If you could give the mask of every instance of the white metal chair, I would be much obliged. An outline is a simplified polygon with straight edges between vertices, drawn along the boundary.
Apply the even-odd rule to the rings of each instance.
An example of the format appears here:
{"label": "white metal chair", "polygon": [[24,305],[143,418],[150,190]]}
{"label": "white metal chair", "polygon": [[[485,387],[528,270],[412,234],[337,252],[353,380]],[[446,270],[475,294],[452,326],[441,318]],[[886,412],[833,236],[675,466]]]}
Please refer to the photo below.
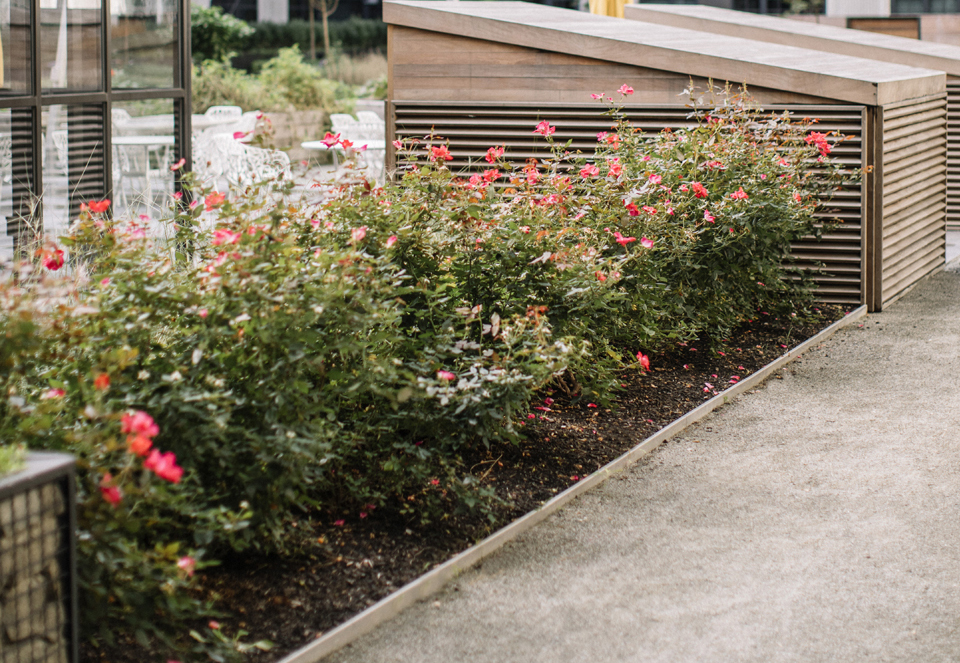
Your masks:
{"label": "white metal chair", "polygon": [[172,161],[172,148],[166,145],[112,145],[114,190],[123,206],[129,207],[128,192],[141,202],[151,208],[154,203],[154,191],[166,188],[172,183],[169,168]]}
{"label": "white metal chair", "polygon": [[[356,132],[358,121],[351,114],[337,113],[330,114],[331,126],[331,133],[352,141],[352,137]],[[334,167],[339,170],[339,156],[342,151],[338,146],[329,149],[332,155]]]}
{"label": "white metal chair", "polygon": [[385,122],[378,114],[372,111],[357,111],[356,115],[359,124],[366,130],[378,135],[366,136],[371,139],[375,138],[382,139],[384,135]]}
{"label": "white metal chair", "polygon": [[12,182],[12,136],[0,134],[0,181],[7,183]]}
{"label": "white metal chair", "polygon": [[351,130],[359,122],[352,115],[343,113],[332,113],[330,117],[332,128],[332,133],[336,134]]}
{"label": "white metal chair", "polygon": [[128,131],[128,127],[132,122],[133,118],[127,110],[120,108],[112,108],[111,112],[112,130],[115,135],[125,135]]}
{"label": "white metal chair", "polygon": [[290,174],[290,161],[287,154],[278,150],[263,149],[247,145],[234,138],[232,134],[220,133],[203,136],[201,142],[195,145],[194,160],[194,168],[201,182],[213,186],[219,190],[235,190],[244,188],[258,181]]}
{"label": "white metal chair", "polygon": [[[258,123],[262,117],[261,111],[250,111],[237,116],[235,121],[215,125],[208,128],[201,132],[201,141],[203,135],[210,136],[224,134],[229,134],[231,137],[238,136],[234,139],[246,143],[251,141],[255,133]],[[238,134],[244,134],[239,137]]]}
{"label": "white metal chair", "polygon": [[204,113],[205,116],[215,118],[240,118],[243,113],[241,107],[238,106],[223,105],[219,106],[210,106]]}

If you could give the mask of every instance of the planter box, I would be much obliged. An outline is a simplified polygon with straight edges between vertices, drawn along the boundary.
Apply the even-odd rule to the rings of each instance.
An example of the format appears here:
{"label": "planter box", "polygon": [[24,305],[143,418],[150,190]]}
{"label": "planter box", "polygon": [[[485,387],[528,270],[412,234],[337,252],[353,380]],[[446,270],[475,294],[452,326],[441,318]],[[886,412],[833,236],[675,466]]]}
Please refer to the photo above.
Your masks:
{"label": "planter box", "polygon": [[316,158],[317,153],[301,148],[300,144],[305,141],[322,139],[325,131],[325,113],[321,110],[305,110],[288,112],[268,112],[264,115],[270,120],[274,134],[272,147],[286,151],[293,163],[304,159]]}
{"label": "planter box", "polygon": [[78,659],[77,645],[76,570],[74,537],[75,525],[75,481],[73,456],[56,453],[30,453],[25,469],[0,480],[0,660],[4,663],[76,663]]}

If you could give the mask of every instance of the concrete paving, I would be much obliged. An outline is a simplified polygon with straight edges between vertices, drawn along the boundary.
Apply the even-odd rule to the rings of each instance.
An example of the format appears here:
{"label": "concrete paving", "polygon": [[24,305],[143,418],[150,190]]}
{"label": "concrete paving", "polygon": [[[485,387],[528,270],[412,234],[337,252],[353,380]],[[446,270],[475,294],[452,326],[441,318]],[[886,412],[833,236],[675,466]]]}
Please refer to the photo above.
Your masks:
{"label": "concrete paving", "polygon": [[945,250],[946,258],[946,262],[950,263],[954,260],[960,257],[960,231],[948,230],[946,234],[946,245]]}
{"label": "concrete paving", "polygon": [[434,600],[423,602],[329,659],[340,663],[405,662],[562,662],[567,661],[720,662],[903,661],[928,663],[960,660],[960,271],[953,268],[929,278],[893,306],[834,336],[775,379],[734,401],[651,454],[640,464],[572,504],[457,581]]}

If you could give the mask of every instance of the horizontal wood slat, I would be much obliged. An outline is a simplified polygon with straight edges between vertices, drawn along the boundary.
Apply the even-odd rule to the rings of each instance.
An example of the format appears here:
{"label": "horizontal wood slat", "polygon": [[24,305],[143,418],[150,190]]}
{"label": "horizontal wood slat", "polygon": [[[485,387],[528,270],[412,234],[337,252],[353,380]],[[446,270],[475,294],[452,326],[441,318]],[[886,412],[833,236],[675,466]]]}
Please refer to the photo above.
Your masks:
{"label": "horizontal wood slat", "polygon": [[[454,158],[448,165],[454,171],[482,170],[487,164],[483,159],[489,146],[500,145],[506,146],[505,156],[519,166],[529,159],[548,156],[546,141],[531,132],[538,122],[546,120],[556,127],[554,138],[558,144],[571,140],[571,149],[591,153],[596,145],[596,134],[611,127],[612,119],[602,114],[605,107],[598,105],[511,104],[503,102],[458,103],[446,101],[394,100],[394,138],[420,138],[432,134],[445,139]],[[811,238],[800,240],[792,245],[788,264],[807,271],[816,271],[818,262],[823,264],[823,271],[815,275],[818,299],[827,303],[860,304],[864,296],[862,243],[863,239],[861,184],[853,182],[837,193],[829,206],[830,217],[841,221],[827,231],[819,242]],[[817,118],[817,131],[835,131],[849,137],[832,152],[842,162],[853,167],[861,167],[863,144],[862,109],[857,106],[778,106],[766,105],[765,110],[772,112],[788,110],[797,118]],[[673,129],[692,126],[697,122],[689,116],[690,108],[677,106],[630,107],[623,110],[634,126],[652,135],[668,127]]]}
{"label": "horizontal wood slat", "polygon": [[947,80],[947,130],[948,134],[947,149],[947,208],[946,212],[947,226],[948,230],[960,230],[960,80]]}
{"label": "horizontal wood slat", "polygon": [[888,242],[895,243],[902,239],[903,234],[912,232],[915,228],[933,223],[943,223],[938,217],[938,212],[942,212],[945,207],[945,201],[941,198],[932,198],[926,200],[922,200],[912,207],[904,209],[901,213],[887,219],[884,235]]}
{"label": "horizontal wood slat", "polygon": [[[947,186],[950,156],[945,138],[947,129],[947,98],[936,102],[926,101],[899,107],[888,115],[884,109],[883,159],[882,270],[881,275],[883,303],[889,301],[936,267],[943,264],[945,247],[945,229],[947,209]],[[888,122],[891,115],[894,119],[893,128]]]}
{"label": "horizontal wood slat", "polygon": [[942,95],[924,100],[915,100],[911,102],[902,102],[896,105],[885,106],[884,120],[885,130],[915,123],[914,118],[927,118],[932,113],[942,114],[943,101]]}
{"label": "horizontal wood slat", "polygon": [[[892,183],[884,181],[884,191],[885,201],[889,204],[899,203],[903,205],[904,200],[916,201],[917,196],[924,197],[928,194],[927,189],[933,186],[938,186],[945,183],[946,165],[941,157],[937,162],[921,168],[915,165],[911,168],[903,168],[904,176],[900,176]],[[892,207],[886,210],[891,213],[898,211]],[[885,225],[891,221],[888,215],[885,219]]]}
{"label": "horizontal wood slat", "polygon": [[913,247],[928,244],[935,241],[942,241],[935,231],[940,224],[939,220],[935,218],[937,212],[942,212],[944,205],[940,204],[926,210],[927,214],[926,222],[921,221],[910,224],[902,224],[900,230],[889,238],[888,248],[897,259],[889,261],[892,267],[898,267],[903,260],[903,256],[911,252]]}

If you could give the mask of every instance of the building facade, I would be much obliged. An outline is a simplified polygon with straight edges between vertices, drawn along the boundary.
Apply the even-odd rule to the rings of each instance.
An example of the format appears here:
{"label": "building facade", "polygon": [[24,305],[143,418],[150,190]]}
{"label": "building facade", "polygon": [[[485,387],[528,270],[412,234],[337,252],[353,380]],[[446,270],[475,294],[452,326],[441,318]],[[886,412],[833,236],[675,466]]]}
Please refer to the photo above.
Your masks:
{"label": "building facade", "polygon": [[79,214],[81,203],[110,197],[118,214],[153,216],[175,190],[176,174],[169,167],[184,155],[189,162],[190,115],[189,15],[183,0],[0,0],[0,231],[0,259],[9,259],[23,242],[42,234],[57,235]]}

